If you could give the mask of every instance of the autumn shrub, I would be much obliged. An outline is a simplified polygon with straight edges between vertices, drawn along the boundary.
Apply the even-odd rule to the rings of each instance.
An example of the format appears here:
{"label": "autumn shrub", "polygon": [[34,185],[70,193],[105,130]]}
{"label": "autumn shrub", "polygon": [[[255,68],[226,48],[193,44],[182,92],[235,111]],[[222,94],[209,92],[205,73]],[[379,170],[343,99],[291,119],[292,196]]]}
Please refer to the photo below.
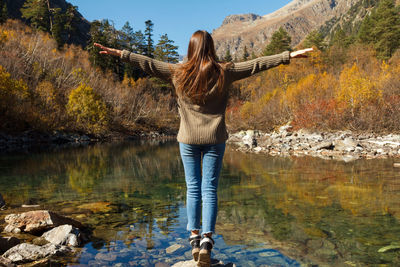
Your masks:
{"label": "autumn shrub", "polygon": [[108,109],[106,105],[99,95],[95,93],[91,87],[85,84],[81,84],[80,86],[73,90],[71,92],[68,99],[67,112],[70,116],[74,118],[75,126],[78,129],[82,129],[90,133],[97,134],[101,133],[105,130],[107,126],[109,113]]}
{"label": "autumn shrub", "polygon": [[338,84],[336,78],[332,75],[325,72],[324,73],[310,74],[297,82],[290,85],[286,91],[284,100],[291,112],[292,118],[292,123],[295,128],[326,129],[332,128],[337,122],[337,104],[334,99],[333,94]]}
{"label": "autumn shrub", "polygon": [[10,74],[0,65],[0,118],[1,123],[0,127],[7,128],[13,127],[11,121],[18,122],[24,121],[24,115],[29,97],[28,87],[24,81],[12,79]]}

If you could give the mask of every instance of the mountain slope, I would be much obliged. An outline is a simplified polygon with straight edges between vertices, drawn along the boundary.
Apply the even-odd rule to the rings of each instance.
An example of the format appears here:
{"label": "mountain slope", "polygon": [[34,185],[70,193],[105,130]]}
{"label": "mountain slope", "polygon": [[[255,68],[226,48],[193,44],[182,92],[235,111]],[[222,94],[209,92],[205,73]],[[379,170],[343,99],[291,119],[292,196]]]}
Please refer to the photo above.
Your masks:
{"label": "mountain slope", "polygon": [[260,54],[268,42],[273,33],[282,26],[292,37],[292,45],[294,46],[300,43],[308,33],[324,24],[328,20],[340,16],[345,13],[355,4],[361,0],[295,0],[282,8],[270,14],[265,15],[261,17],[253,14],[237,15],[232,15],[227,17],[222,25],[212,33],[215,43],[218,56],[225,55],[227,48],[234,57],[241,58],[245,45],[249,51],[253,51],[256,54]]}

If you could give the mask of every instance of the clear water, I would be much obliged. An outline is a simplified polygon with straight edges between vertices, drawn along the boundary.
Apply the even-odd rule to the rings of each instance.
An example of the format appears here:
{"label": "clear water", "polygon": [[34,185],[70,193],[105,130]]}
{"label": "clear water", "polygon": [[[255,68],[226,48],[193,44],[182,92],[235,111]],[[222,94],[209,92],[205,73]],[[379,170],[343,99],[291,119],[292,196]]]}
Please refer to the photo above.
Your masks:
{"label": "clear water", "polygon": [[[216,242],[213,257],[238,266],[299,266],[303,264],[323,266],[364,266],[369,265],[400,266],[400,169],[393,168],[394,159],[378,160],[361,160],[350,163],[323,160],[314,158],[282,158],[236,152],[228,147],[225,157],[219,185],[219,207]],[[41,209],[50,209],[77,219],[93,229],[93,237],[76,256],[63,260],[69,265],[134,266],[168,266],[190,258],[190,249],[187,241],[184,174],[177,143],[149,143],[103,144],[85,148],[74,148],[51,152],[21,153],[0,156],[0,190],[11,209],[1,212],[1,216],[26,209],[18,208],[23,204],[39,204]],[[169,253],[165,250],[173,245],[179,245],[176,251]]]}

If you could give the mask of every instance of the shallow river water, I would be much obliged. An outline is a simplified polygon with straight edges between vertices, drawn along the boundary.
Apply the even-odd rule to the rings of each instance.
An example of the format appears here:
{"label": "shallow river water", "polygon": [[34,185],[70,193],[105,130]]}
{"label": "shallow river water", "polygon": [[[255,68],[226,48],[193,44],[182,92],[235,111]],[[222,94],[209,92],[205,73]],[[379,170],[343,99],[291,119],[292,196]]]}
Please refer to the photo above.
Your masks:
{"label": "shallow river water", "polygon": [[[283,158],[237,152],[228,147],[225,156],[219,187],[219,210],[216,229],[214,257],[226,263],[234,263],[238,266],[356,266],[375,265],[400,267],[400,169],[393,167],[394,160],[360,160],[348,163],[311,158]],[[190,259],[190,249],[187,241],[185,201],[186,192],[183,169],[179,155],[178,145],[174,142],[160,143],[140,143],[101,144],[83,148],[70,148],[51,152],[19,153],[0,156],[0,191],[9,206],[8,210],[1,212],[2,217],[24,204],[39,204],[42,209],[49,209],[74,218],[93,229],[93,237],[74,257],[63,259],[67,265],[116,266],[169,266],[179,261]]]}

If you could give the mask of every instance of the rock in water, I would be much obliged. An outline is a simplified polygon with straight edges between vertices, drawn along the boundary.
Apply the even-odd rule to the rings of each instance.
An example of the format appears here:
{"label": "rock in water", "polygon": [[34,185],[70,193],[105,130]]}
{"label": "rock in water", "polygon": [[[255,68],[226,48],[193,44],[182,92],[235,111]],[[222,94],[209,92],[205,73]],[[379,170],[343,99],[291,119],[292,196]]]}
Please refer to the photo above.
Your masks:
{"label": "rock in water", "polygon": [[32,211],[19,214],[11,214],[6,216],[5,220],[8,224],[4,230],[7,232],[11,232],[15,233],[19,231],[22,231],[30,233],[36,233],[44,231],[57,226],[68,224],[80,229],[84,226],[79,222],[70,218],[65,217],[57,214],[53,212],[44,210],[38,210],[36,211]]}
{"label": "rock in water", "polygon": [[63,256],[72,251],[72,249],[66,246],[55,245],[53,244],[48,244],[44,246],[39,246],[27,243],[23,243],[13,247],[4,253],[3,257],[9,260],[14,263],[23,263],[30,262],[51,256]]}
{"label": "rock in water", "polygon": [[171,254],[177,251],[182,248],[184,248],[184,246],[180,244],[176,244],[172,245],[170,247],[166,248],[166,252],[167,254]]}
{"label": "rock in water", "polygon": [[[0,237],[0,254],[1,254],[13,247],[19,244],[20,242],[20,240],[18,238],[14,237]],[[1,267],[1,263],[0,265]]]}
{"label": "rock in water", "polygon": [[43,234],[42,237],[48,241],[53,244],[60,245],[66,245],[75,247],[79,246],[80,242],[80,233],[79,229],[75,228],[71,225],[63,225],[55,228]]}
{"label": "rock in water", "polygon": [[[197,263],[193,260],[189,260],[191,261],[184,261],[178,262],[171,266],[172,267],[197,267]],[[214,267],[236,267],[236,265],[232,263],[225,264],[221,261],[214,259],[212,259],[211,262],[211,266]]]}

